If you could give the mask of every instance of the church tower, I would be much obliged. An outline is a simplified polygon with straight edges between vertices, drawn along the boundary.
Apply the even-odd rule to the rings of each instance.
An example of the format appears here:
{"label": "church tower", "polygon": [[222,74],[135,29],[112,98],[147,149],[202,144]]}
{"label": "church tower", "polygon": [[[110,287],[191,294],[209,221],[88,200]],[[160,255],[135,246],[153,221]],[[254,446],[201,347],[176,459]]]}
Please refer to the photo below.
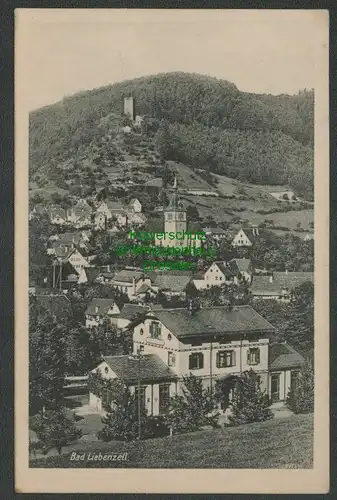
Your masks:
{"label": "church tower", "polygon": [[[165,222],[165,227],[164,231],[168,233],[172,232],[176,234],[177,232],[185,233],[187,229],[187,220],[186,213],[184,209],[181,201],[178,194],[177,184],[177,180],[175,176],[173,187],[173,193],[171,197],[168,205],[164,212]],[[166,241],[166,246],[184,246],[184,240],[175,239]]]}

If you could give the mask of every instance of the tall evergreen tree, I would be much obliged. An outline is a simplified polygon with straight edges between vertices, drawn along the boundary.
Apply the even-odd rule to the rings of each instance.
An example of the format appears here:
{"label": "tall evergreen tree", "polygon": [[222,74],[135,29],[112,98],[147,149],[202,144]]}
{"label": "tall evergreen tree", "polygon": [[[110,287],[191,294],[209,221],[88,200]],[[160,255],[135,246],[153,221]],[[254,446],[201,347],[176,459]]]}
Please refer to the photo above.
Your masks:
{"label": "tall evergreen tree", "polygon": [[229,420],[232,425],[238,425],[247,423],[264,421],[272,418],[273,415],[269,407],[268,397],[265,391],[260,390],[260,382],[256,373],[252,369],[243,373],[240,380],[235,387],[233,399],[231,405],[231,415],[229,416]]}
{"label": "tall evergreen tree", "polygon": [[306,360],[295,382],[292,386],[287,396],[287,405],[295,414],[302,413],[310,413],[314,411],[314,392],[315,386],[314,377],[314,373],[311,362],[308,360]]}
{"label": "tall evergreen tree", "polygon": [[36,411],[44,407],[49,408],[55,408],[61,405],[63,397],[63,390],[65,374],[65,339],[67,332],[66,327],[58,324],[57,319],[48,313],[33,319],[36,328],[31,328],[29,334],[29,389],[30,405],[31,411]]}

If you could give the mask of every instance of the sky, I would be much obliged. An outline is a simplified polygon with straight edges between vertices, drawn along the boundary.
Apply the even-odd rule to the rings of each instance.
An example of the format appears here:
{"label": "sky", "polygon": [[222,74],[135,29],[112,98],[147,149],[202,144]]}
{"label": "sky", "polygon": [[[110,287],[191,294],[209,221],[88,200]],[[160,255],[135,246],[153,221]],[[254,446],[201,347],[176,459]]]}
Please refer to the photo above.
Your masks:
{"label": "sky", "polygon": [[314,88],[319,68],[319,50],[322,46],[320,36],[328,21],[324,11],[300,10],[287,11],[265,10],[191,10],[63,9],[18,9],[16,13],[16,59],[20,88],[24,90],[27,107],[32,110],[57,101],[74,93],[145,75],[174,71],[195,72],[225,79],[235,84],[241,91],[277,94],[286,93],[292,94],[303,88]]}

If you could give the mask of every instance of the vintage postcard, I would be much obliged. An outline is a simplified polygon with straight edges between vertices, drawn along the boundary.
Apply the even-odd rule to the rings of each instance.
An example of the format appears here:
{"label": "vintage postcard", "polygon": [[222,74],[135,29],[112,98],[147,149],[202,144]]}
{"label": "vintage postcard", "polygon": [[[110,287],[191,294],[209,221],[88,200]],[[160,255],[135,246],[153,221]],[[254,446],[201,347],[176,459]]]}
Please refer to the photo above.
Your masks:
{"label": "vintage postcard", "polygon": [[328,10],[221,10],[17,9],[15,15],[15,280],[16,306],[15,357],[15,479],[17,492],[184,493],[326,493],[329,489],[329,217]]}

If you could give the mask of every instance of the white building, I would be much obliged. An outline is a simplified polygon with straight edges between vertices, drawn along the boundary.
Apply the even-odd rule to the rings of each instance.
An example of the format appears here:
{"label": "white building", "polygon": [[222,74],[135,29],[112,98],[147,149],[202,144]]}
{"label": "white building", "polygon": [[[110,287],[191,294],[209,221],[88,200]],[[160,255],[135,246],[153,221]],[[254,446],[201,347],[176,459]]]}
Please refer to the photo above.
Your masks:
{"label": "white building", "polygon": [[[127,356],[117,356],[106,358],[94,371],[100,371],[103,377],[109,379],[120,378],[134,392],[139,379],[141,386],[140,401],[149,414],[156,415],[165,412],[169,398],[176,394],[182,394],[182,377],[192,374],[202,379],[204,387],[213,387],[217,380],[222,380],[227,387],[221,407],[227,409],[233,388],[243,372],[252,369],[259,375],[261,388],[267,391],[273,402],[284,400],[291,385],[295,381],[299,370],[304,361],[303,357],[287,344],[279,344],[269,347],[269,336],[274,333],[275,328],[249,306],[243,305],[229,309],[225,307],[209,307],[196,310],[192,308],[166,309],[154,307],[133,323],[133,354],[142,354],[139,361]],[[112,403],[112,395],[108,388],[104,396],[90,393],[90,404],[99,409]]]}

